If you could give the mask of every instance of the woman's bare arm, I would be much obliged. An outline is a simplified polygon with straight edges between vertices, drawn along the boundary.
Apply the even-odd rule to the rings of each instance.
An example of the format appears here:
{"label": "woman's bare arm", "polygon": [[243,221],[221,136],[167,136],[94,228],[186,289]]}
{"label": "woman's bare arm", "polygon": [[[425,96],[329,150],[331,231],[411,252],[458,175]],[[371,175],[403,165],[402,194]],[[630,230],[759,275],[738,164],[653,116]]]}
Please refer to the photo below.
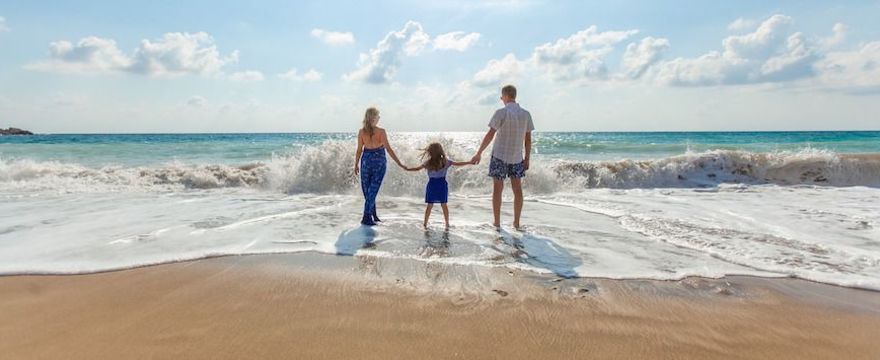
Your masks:
{"label": "woman's bare arm", "polygon": [[360,158],[362,154],[364,143],[363,138],[361,135],[362,130],[361,132],[360,130],[357,137],[357,147],[354,164],[354,174],[357,176],[359,173],[359,166]]}
{"label": "woman's bare arm", "polygon": [[381,131],[382,141],[390,157],[394,160],[397,165],[403,168],[406,168],[400,161],[389,142],[388,141],[387,135],[386,131],[383,128]]}

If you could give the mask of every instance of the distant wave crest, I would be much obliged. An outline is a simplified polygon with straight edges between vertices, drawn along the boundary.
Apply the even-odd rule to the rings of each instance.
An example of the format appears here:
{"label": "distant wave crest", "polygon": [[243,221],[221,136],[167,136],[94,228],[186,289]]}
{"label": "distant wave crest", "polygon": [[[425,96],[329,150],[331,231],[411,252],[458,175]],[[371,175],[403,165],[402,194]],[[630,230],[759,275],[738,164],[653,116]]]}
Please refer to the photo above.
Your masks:
{"label": "distant wave crest", "polygon": [[[582,161],[535,159],[524,183],[528,190],[537,193],[549,193],[590,188],[712,187],[723,183],[754,184],[847,186],[880,186],[880,154],[840,154],[827,150],[804,149],[799,151],[761,153],[733,150],[719,150],[685,154],[650,160]],[[315,146],[305,147],[295,153],[237,166],[219,164],[195,165],[172,162],[158,166],[127,167],[119,166],[91,167],[79,164],[23,159],[0,159],[0,189],[79,191],[146,191],[186,189],[247,188],[290,193],[342,193],[358,191],[357,180],[353,174],[354,149],[351,143],[331,140]],[[485,192],[492,180],[486,176],[486,160],[481,165],[464,167],[449,173],[450,189],[464,193]],[[382,192],[393,195],[420,195],[424,188],[424,175],[399,171],[391,161]],[[408,164],[416,164],[416,146],[402,146],[396,150]]]}

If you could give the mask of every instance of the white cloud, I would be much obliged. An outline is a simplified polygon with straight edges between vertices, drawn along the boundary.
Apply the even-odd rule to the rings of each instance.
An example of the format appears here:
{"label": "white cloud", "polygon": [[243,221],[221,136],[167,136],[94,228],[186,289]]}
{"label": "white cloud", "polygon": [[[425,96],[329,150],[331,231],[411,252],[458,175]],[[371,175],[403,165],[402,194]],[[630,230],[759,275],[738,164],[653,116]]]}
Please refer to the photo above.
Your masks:
{"label": "white cloud", "polygon": [[8,26],[4,17],[0,16],[0,32],[7,32],[11,30]]}
{"label": "white cloud", "polygon": [[637,30],[599,32],[595,25],[565,38],[559,39],[551,43],[546,43],[535,48],[531,60],[535,66],[543,69],[553,79],[559,81],[567,81],[585,78],[590,79],[601,79],[607,75],[607,68],[605,64],[605,58],[613,51],[613,46],[625,40],[639,31]]}
{"label": "white cloud", "polygon": [[367,53],[360,55],[356,70],[344,76],[347,81],[361,81],[376,84],[389,82],[394,76],[400,64],[401,55],[413,56],[418,54],[429,42],[430,38],[423,30],[421,24],[409,20],[400,31],[389,32],[376,46]]}
{"label": "white cloud", "polygon": [[107,73],[124,71],[131,66],[132,60],[120,51],[113,40],[96,37],[87,37],[80,40],[75,44],[67,41],[59,41],[50,43],[49,47],[50,59],[26,65],[27,69],[39,71],[70,73]]}
{"label": "white cloud", "polygon": [[[586,80],[604,80],[608,78],[608,70],[605,59],[613,52],[615,46],[638,32],[638,30],[610,31],[599,32],[595,25],[570,36],[537,46],[527,60],[519,60],[512,54],[507,54],[504,58],[490,60],[487,65],[473,76],[471,83],[479,87],[496,86],[511,81],[524,72],[536,70],[541,71],[552,80],[562,82]],[[662,51],[668,46],[668,40],[649,38],[644,40],[642,45],[631,44],[632,48],[627,53],[627,65],[632,77],[640,77],[642,72],[658,60]]]}
{"label": "white cloud", "polygon": [[481,35],[478,33],[473,32],[468,34],[462,31],[457,31],[439,35],[434,40],[434,48],[440,50],[456,50],[462,52],[466,50],[476,43],[480,39]]}
{"label": "white cloud", "polygon": [[482,94],[477,100],[478,105],[492,105],[500,103],[500,93],[495,91],[491,91],[493,92],[489,92]]}
{"label": "white cloud", "polygon": [[658,65],[655,78],[662,83],[673,85],[696,86],[790,81],[814,75],[812,65],[818,58],[815,49],[809,45],[801,32],[792,32],[793,19],[783,15],[774,15],[761,23],[755,31],[747,34],[730,36],[722,40],[723,52],[713,51],[696,58],[678,58]]}
{"label": "white cloud", "polygon": [[[753,27],[751,32],[729,35],[721,41],[722,48],[691,58],[661,59],[670,46],[670,40],[650,36],[628,44],[622,54],[619,67],[606,66],[610,54],[619,53],[619,44],[639,31],[633,30],[600,32],[593,26],[569,36],[537,46],[527,59],[520,60],[513,54],[491,60],[464,84],[478,88],[499,86],[527,75],[542,74],[555,81],[644,81],[675,86],[712,86],[750,84],[788,83],[798,87],[844,91],[850,93],[880,93],[880,41],[871,42],[849,51],[836,50],[845,41],[848,28],[843,24],[835,24],[829,36],[810,38],[794,29],[794,19],[784,15],[773,15]],[[487,103],[494,101],[491,97],[468,90],[470,98]],[[744,20],[735,22],[740,24],[731,28],[741,29],[746,27]],[[612,74],[609,69],[618,69]]]}
{"label": "white cloud", "polygon": [[819,75],[819,79],[822,86],[854,93],[873,93],[880,92],[880,41],[875,41],[862,45],[858,50],[848,51],[830,52],[821,60],[814,65]]}
{"label": "white cloud", "polygon": [[774,15],[766,20],[753,32],[741,35],[737,35],[731,36],[723,40],[723,44],[725,56],[729,57],[746,58],[765,58],[773,54],[784,43],[786,36],[789,32],[794,20],[791,17],[783,15]]}
{"label": "white cloud", "polygon": [[627,47],[622,59],[622,64],[627,76],[633,79],[637,79],[641,77],[649,67],[659,61],[663,52],[669,48],[669,41],[663,38],[645,37],[638,44],[634,43],[630,43]]}
{"label": "white cloud", "polygon": [[302,74],[299,74],[297,69],[294,68],[286,72],[278,75],[279,78],[293,81],[304,82],[316,82],[322,80],[323,74],[314,69],[311,69],[306,72]]}
{"label": "white cloud", "polygon": [[660,64],[656,76],[657,80],[664,84],[673,85],[707,85],[720,84],[725,81],[725,72],[736,64],[724,59],[720,52],[714,51],[693,59],[679,58],[666,62]]}
{"label": "white cloud", "polygon": [[264,80],[264,76],[261,72],[253,70],[245,70],[247,71],[236,72],[229,75],[229,79],[233,81],[242,82],[258,82]]}
{"label": "white cloud", "polygon": [[401,64],[401,57],[406,56],[417,56],[423,53],[427,47],[433,43],[433,50],[450,50],[465,51],[480,39],[480,33],[466,33],[459,31],[442,34],[432,41],[431,36],[425,31],[420,23],[413,21],[408,21],[401,30],[390,32],[372,49],[367,53],[360,54],[356,69],[342,77],[348,81],[361,81],[374,84],[387,83],[392,80]]}
{"label": "white cloud", "polygon": [[415,56],[419,55],[422,51],[431,41],[429,35],[421,29],[421,25],[419,25],[416,30],[412,32],[409,36],[409,40],[405,44],[404,49],[404,53],[408,56]]}
{"label": "white cloud", "polygon": [[119,50],[114,40],[91,36],[81,39],[76,44],[66,41],[50,42],[50,59],[27,64],[25,68],[39,71],[69,73],[134,73],[152,76],[172,76],[186,74],[198,74],[207,75],[219,73],[225,65],[237,62],[239,53],[235,51],[226,56],[221,56],[211,36],[203,32],[197,33],[167,33],[157,40],[143,40],[131,57]]}
{"label": "white cloud", "polygon": [[472,81],[474,85],[482,87],[492,87],[501,85],[503,83],[511,83],[522,71],[524,66],[523,62],[517,60],[514,54],[508,54],[500,60],[493,59],[489,61],[486,66],[475,74]]}
{"label": "white cloud", "polygon": [[781,53],[767,59],[761,67],[760,72],[760,81],[785,81],[814,75],[813,74],[812,65],[818,58],[812,49],[808,47],[803,33],[795,33],[787,38],[785,50]]}
{"label": "white cloud", "polygon": [[844,24],[840,23],[836,23],[832,29],[832,35],[821,39],[820,42],[823,48],[828,49],[833,48],[843,43],[846,37],[848,31],[848,27]]}
{"label": "white cloud", "polygon": [[737,32],[750,30],[754,28],[756,23],[754,20],[742,18],[739,18],[729,24],[727,28],[731,31],[735,31]]}
{"label": "white cloud", "polygon": [[186,101],[186,105],[192,107],[197,108],[201,108],[206,106],[207,105],[207,101],[204,97],[196,95],[197,96],[193,96]]}
{"label": "white cloud", "polygon": [[333,46],[338,46],[354,44],[355,40],[353,33],[349,32],[337,32],[316,28],[310,31],[311,36],[316,38],[320,40],[326,44]]}
{"label": "white cloud", "polygon": [[237,50],[225,57],[221,57],[212,37],[208,34],[203,32],[197,33],[165,33],[162,38],[152,41],[144,39],[133,55],[134,62],[130,71],[153,75],[204,74],[217,73],[225,65],[237,62],[238,58]]}

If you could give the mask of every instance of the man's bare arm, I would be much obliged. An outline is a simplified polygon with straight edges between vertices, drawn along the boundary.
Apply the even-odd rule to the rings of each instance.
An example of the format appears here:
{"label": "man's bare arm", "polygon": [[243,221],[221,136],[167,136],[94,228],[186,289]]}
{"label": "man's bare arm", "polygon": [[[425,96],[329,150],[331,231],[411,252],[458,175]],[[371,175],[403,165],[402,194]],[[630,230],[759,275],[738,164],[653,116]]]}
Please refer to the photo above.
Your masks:
{"label": "man's bare arm", "polygon": [[488,146],[493,140],[497,130],[491,127],[484,137],[479,149],[478,150],[471,160],[474,164],[479,164],[481,157],[482,153]]}
{"label": "man's bare arm", "polygon": [[528,170],[530,162],[530,157],[532,144],[532,140],[531,131],[527,131],[525,135],[524,142],[524,147],[525,151],[524,162],[523,164],[525,169]]}

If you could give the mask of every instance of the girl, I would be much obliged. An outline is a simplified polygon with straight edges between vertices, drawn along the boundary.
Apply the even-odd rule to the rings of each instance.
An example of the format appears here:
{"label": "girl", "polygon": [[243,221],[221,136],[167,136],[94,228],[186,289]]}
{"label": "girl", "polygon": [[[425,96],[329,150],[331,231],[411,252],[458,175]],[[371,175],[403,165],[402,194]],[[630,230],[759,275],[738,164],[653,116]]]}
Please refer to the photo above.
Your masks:
{"label": "girl", "polygon": [[369,226],[376,225],[380,220],[377,215],[376,208],[376,198],[386,171],[386,159],[385,154],[386,150],[390,156],[399,166],[403,167],[388,141],[385,129],[379,128],[377,125],[380,118],[378,109],[371,107],[365,111],[362,128],[357,135],[358,142],[355,159],[354,174],[360,173],[360,181],[365,200],[363,215],[361,224]]}
{"label": "girl", "polygon": [[449,229],[449,217],[447,204],[448,194],[448,184],[445,178],[448,170],[451,166],[457,166],[472,165],[472,162],[455,162],[448,159],[441,144],[434,142],[424,149],[420,157],[424,161],[421,166],[411,168],[405,167],[407,171],[418,171],[426,168],[429,179],[426,189],[425,202],[427,203],[423,225],[426,229],[428,224],[429,219],[434,203],[440,203],[443,212],[446,229]]}

